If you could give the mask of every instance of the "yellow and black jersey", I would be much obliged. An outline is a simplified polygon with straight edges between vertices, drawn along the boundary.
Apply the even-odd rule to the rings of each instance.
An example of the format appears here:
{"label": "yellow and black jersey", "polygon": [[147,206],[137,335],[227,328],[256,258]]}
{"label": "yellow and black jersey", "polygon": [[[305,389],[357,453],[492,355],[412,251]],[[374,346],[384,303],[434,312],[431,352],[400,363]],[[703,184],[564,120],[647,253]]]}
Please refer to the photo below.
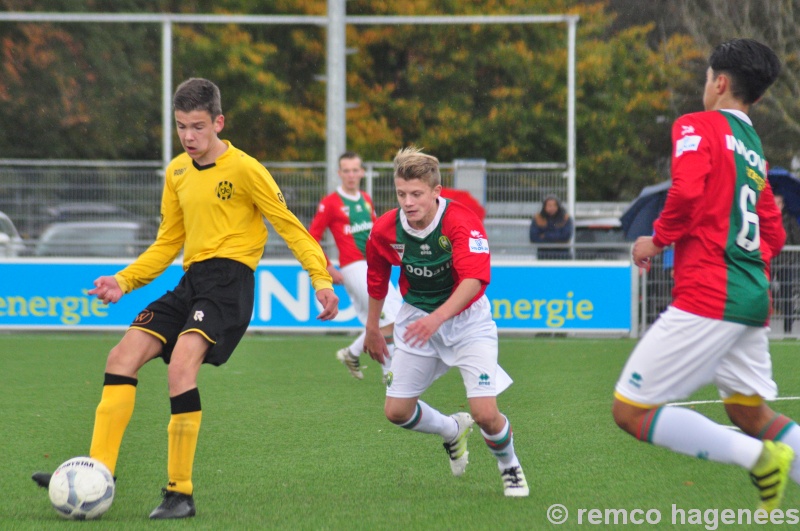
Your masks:
{"label": "yellow and black jersey", "polygon": [[167,167],[161,207],[161,222],[156,241],[130,265],[115,275],[124,293],[147,284],[163,272],[184,249],[184,271],[193,263],[215,258],[227,258],[241,262],[254,270],[262,256],[268,235],[263,219],[267,219],[286,242],[303,268],[308,270],[314,290],[332,287],[330,275],[326,272],[326,259],[319,245],[296,217],[288,208],[277,184],[262,164],[225,140],[228,148],[214,163],[206,166],[199,166],[185,153],[175,157]]}

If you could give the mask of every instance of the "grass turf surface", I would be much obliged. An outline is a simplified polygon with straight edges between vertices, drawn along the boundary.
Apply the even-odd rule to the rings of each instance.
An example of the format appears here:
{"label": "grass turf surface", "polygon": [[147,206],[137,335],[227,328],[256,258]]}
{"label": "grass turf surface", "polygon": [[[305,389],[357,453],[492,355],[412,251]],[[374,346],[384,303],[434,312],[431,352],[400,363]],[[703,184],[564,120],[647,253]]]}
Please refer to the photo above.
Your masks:
{"label": "grass turf surface", "polygon": [[[579,509],[657,509],[661,515],[661,523],[642,527],[660,529],[743,529],[749,526],[713,524],[708,520],[691,525],[689,510],[755,509],[756,493],[743,469],[697,460],[637,442],[614,426],[610,413],[611,396],[617,376],[635,341],[622,339],[501,338],[500,362],[516,381],[499,399],[500,408],[513,423],[516,448],[532,491],[528,499],[505,499],[495,460],[488,452],[477,427],[470,438],[470,464],[464,477],[452,478],[440,438],[395,428],[382,416],[383,390],[379,366],[369,359],[363,382],[352,379],[333,354],[350,340],[342,336],[247,336],[226,366],[202,368],[199,383],[204,414],[193,474],[198,517],[185,521],[151,523],[146,516],[160,502],[160,488],[166,484],[166,446],[169,409],[165,366],[159,359],[142,368],[134,414],[121,447],[115,503],[99,522],[63,522],[50,507],[46,494],[29,479],[33,470],[54,470],[63,460],[88,453],[95,407],[100,396],[105,355],[121,336],[117,334],[0,333],[0,430],[4,455],[0,462],[0,530],[54,529],[77,525],[101,529],[187,528],[206,529],[580,529],[590,525],[585,514],[582,526],[577,523]],[[772,342],[775,370],[782,397],[800,396],[798,342]],[[445,414],[466,409],[466,400],[458,371],[449,371],[422,398]],[[570,510],[568,523],[557,527],[547,522],[547,508],[558,503]],[[800,419],[800,400],[776,402],[774,408]],[[696,409],[718,421],[725,421],[721,404],[700,404]],[[790,484],[784,508],[800,508],[800,489]],[[672,504],[688,513],[685,524],[672,525]],[[691,399],[716,399],[715,389],[702,389]]]}

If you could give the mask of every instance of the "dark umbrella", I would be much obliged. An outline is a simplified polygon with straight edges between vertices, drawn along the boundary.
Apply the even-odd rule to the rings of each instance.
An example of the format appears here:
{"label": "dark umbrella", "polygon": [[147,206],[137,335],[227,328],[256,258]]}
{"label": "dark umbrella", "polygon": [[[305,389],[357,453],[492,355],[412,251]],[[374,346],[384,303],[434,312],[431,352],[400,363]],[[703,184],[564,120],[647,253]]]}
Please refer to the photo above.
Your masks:
{"label": "dark umbrella", "polygon": [[671,185],[671,179],[661,183],[645,187],[636,199],[632,201],[620,218],[621,224],[627,240],[632,241],[641,236],[653,234],[653,224],[660,214],[664,206],[668,190]]}
{"label": "dark umbrella", "polygon": [[785,206],[790,213],[796,217],[800,217],[800,179],[784,168],[778,167],[768,169],[768,179],[773,190],[774,194],[783,196]]}

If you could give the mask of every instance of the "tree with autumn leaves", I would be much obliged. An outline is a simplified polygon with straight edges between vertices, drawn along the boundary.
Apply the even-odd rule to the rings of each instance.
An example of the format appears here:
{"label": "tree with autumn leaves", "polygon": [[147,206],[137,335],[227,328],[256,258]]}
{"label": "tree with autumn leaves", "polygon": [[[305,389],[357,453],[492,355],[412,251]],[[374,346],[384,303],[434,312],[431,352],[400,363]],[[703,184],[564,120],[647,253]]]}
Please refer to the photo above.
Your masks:
{"label": "tree with autumn leaves", "polygon": [[[347,145],[368,160],[390,160],[398,148],[414,143],[448,161],[458,158],[482,158],[492,162],[562,162],[566,159],[567,37],[565,24],[429,26],[351,25],[347,28],[347,98],[353,105],[347,112]],[[347,15],[472,15],[572,13],[581,16],[577,28],[577,187],[579,200],[624,200],[635,196],[643,185],[665,179],[670,147],[670,124],[680,113],[701,109],[700,92],[707,44],[682,31],[660,34],[657,19],[620,26],[611,2],[581,2],[565,0],[412,0],[392,3],[375,0],[349,0]],[[38,158],[160,160],[160,28],[154,24],[58,24],[0,23],[3,54],[0,61],[0,151],[2,158]],[[325,154],[325,28],[311,25],[184,24],[173,26],[175,82],[191,76],[210,77],[222,87],[227,138],[263,161],[321,161]],[[161,12],[325,15],[327,0],[204,0],[188,4],[174,0],[97,0],[84,2],[81,9],[90,12],[150,12],[157,7]],[[0,0],[7,10],[31,11],[41,9],[34,0]],[[72,11],[75,2],[51,0],[48,11]],[[790,149],[772,149],[786,156]]]}

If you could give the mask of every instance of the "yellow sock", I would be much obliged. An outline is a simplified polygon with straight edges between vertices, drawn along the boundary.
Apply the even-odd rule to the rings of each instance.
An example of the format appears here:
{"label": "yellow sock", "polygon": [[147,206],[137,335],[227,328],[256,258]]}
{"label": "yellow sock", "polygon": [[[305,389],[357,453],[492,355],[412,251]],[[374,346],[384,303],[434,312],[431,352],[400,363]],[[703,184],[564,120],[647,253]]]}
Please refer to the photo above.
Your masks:
{"label": "yellow sock", "polygon": [[192,475],[193,464],[201,421],[202,414],[201,410],[184,413],[172,414],[168,429],[168,490],[189,495],[193,494]]}
{"label": "yellow sock", "polygon": [[97,408],[89,456],[103,462],[109,469],[112,475],[116,474],[115,469],[123,436],[132,415],[134,409],[136,390],[136,386],[128,384],[118,385],[105,384],[103,388],[101,400]]}

